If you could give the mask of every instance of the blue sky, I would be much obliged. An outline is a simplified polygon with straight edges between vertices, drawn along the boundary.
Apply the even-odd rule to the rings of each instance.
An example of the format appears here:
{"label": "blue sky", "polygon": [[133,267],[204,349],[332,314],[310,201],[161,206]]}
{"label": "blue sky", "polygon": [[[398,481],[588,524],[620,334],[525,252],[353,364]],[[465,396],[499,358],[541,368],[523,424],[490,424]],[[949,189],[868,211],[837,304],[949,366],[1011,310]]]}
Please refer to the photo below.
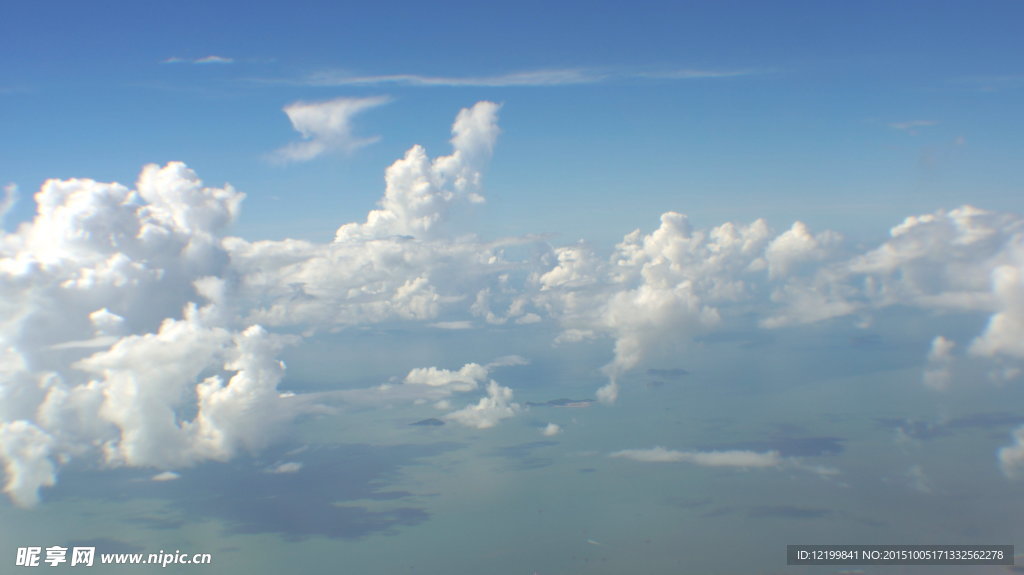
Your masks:
{"label": "blue sky", "polygon": [[[198,3],[163,7],[130,3],[87,8],[69,3],[18,4],[4,8],[3,99],[6,132],[2,178],[30,194],[49,176],[131,181],[140,164],[184,160],[209,182],[230,182],[248,195],[239,229],[249,237],[283,237],[310,233],[306,223],[292,228],[279,217],[325,226],[353,219],[370,207],[381,190],[381,168],[414,142],[440,152],[444,109],[457,109],[484,98],[503,103],[504,135],[487,181],[495,207],[483,215],[502,233],[561,231],[570,242],[595,228],[610,228],[611,237],[650,222],[651,214],[671,209],[688,213],[706,224],[768,216],[779,227],[799,218],[850,233],[883,233],[897,216],[970,202],[1006,210],[1019,184],[1019,41],[1013,24],[1021,9],[1015,3],[870,3],[717,3],[482,6],[470,4],[361,6],[303,2],[288,7]],[[394,101],[354,119],[355,133],[381,137],[373,146],[289,166],[272,165],[265,156],[296,136],[281,109],[294,101],[387,95]],[[559,71],[520,86],[478,86],[480,79]],[[394,75],[461,81],[468,85],[421,85],[383,80]],[[357,85],[309,85],[326,76],[376,78]],[[535,201],[552,202],[542,214],[531,208]],[[16,213],[23,219],[32,207],[26,200]],[[212,56],[229,62],[191,63]]]}
{"label": "blue sky", "polygon": [[[443,3],[338,4],[35,2],[0,7],[0,192],[0,389],[1,539],[13,547],[90,541],[108,550],[152,551],[171,546],[216,553],[220,572],[336,572],[323,553],[343,554],[360,573],[430,572],[577,573],[778,572],[785,543],[1024,543],[1019,493],[1024,470],[1024,167],[1020,2]],[[750,552],[721,563],[711,551],[735,542]]]}

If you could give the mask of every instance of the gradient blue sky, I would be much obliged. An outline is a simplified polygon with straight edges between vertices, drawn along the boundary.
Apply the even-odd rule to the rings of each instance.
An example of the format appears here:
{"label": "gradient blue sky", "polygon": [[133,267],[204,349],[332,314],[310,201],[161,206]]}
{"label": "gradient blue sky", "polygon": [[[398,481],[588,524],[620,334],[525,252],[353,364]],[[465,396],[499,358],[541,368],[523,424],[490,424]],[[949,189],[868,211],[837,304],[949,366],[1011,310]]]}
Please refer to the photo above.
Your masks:
{"label": "gradient blue sky", "polygon": [[5,2],[0,11],[0,418],[0,562],[12,560],[16,547],[93,541],[100,551],[172,549],[215,552],[218,572],[401,573],[779,573],[786,543],[1017,543],[1023,540],[1024,412],[1024,134],[1022,2],[421,3]]}
{"label": "gradient blue sky", "polygon": [[[902,216],[970,203],[996,210],[1017,209],[1024,163],[1019,102],[1024,84],[1019,26],[1024,10],[1018,2],[944,2],[470,3],[356,3],[304,2],[276,5],[223,2],[147,3],[16,2],[0,8],[1,123],[0,181],[17,183],[21,199],[10,219],[27,219],[32,209],[29,197],[47,177],[83,177],[131,183],[143,163],[183,160],[210,184],[230,183],[248,195],[236,232],[250,239],[292,237],[327,239],[338,222],[358,220],[382,193],[382,168],[415,142],[441,154],[450,112],[484,98],[502,103],[502,137],[486,179],[488,203],[477,231],[486,235],[557,232],[563,244],[581,237],[607,243],[667,210],[683,211],[704,225],[766,217],[780,227],[797,218],[855,236],[878,237]],[[354,134],[381,139],[368,147],[284,166],[267,161],[268,154],[297,138],[281,108],[293,102],[388,95],[393,101],[354,118]],[[310,85],[326,75],[362,77],[401,75],[462,80],[464,85],[424,85],[382,81],[351,85]],[[560,74],[538,85],[488,86],[475,79],[557,70]],[[231,63],[190,63],[209,56],[231,59]]]}

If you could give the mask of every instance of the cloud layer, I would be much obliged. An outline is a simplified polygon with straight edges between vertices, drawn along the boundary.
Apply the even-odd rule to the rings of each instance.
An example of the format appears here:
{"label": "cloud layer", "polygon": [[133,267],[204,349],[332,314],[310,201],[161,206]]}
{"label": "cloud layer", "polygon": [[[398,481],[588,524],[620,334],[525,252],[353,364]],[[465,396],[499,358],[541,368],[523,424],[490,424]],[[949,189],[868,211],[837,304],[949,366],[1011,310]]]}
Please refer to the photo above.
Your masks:
{"label": "cloud layer", "polygon": [[[937,388],[956,386],[952,365],[960,358],[990,362],[1011,379],[1024,356],[1024,217],[965,207],[909,217],[892,229],[889,239],[868,250],[854,250],[837,234],[797,222],[778,232],[762,220],[698,229],[682,213],[666,212],[651,231],[630,231],[608,256],[585,245],[553,246],[533,237],[485,241],[452,228],[450,213],[461,205],[483,202],[482,174],[499,138],[498,104],[482,102],[459,112],[453,124],[450,153],[433,157],[417,145],[387,168],[383,198],[362,222],[341,223],[329,244],[292,240],[252,242],[224,234],[239,213],[244,194],[227,185],[209,188],[184,163],[145,166],[134,186],[80,179],[46,181],[35,196],[36,218],[0,236],[0,452],[7,494],[19,505],[35,505],[41,488],[55,484],[60,467],[75,458],[107,466],[137,466],[167,472],[260,449],[280,435],[294,416],[315,409],[327,396],[280,394],[286,367],[277,359],[281,349],[319,332],[371,325],[516,329],[518,325],[546,322],[557,328],[557,346],[590,339],[607,342],[611,350],[599,399],[612,404],[623,391],[624,377],[650,359],[722,327],[771,330],[830,320],[864,324],[890,307],[988,317],[984,330],[961,342],[931,333],[920,336],[925,381]],[[340,401],[371,401],[375,398],[451,401],[457,393],[485,393],[460,409],[441,403],[446,421],[482,430],[522,413],[513,390],[490,378],[494,367],[523,363],[518,357],[487,364],[416,368],[384,387],[331,395]],[[366,142],[351,135],[350,118],[386,100],[361,99],[294,105],[288,116],[307,139],[281,152],[296,161]],[[769,467],[778,464],[777,452],[692,452],[657,449],[619,451],[614,456],[645,461],[675,461],[712,466]],[[1020,429],[1015,443],[999,454],[1008,475],[1020,468]]]}

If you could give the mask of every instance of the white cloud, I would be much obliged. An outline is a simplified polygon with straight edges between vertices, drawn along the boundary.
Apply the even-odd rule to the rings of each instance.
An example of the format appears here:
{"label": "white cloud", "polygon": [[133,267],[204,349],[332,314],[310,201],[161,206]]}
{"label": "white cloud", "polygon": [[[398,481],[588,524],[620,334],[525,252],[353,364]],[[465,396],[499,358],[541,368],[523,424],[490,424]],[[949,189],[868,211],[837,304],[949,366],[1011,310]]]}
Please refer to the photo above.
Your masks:
{"label": "white cloud", "polygon": [[599,388],[596,392],[597,399],[602,403],[610,405],[616,403],[619,395],[619,386],[617,381],[613,380]]}
{"label": "white cloud", "polygon": [[380,138],[359,138],[353,135],[351,123],[353,118],[360,113],[389,102],[390,98],[382,96],[361,98],[338,98],[333,100],[316,102],[297,102],[290,104],[283,109],[295,130],[301,134],[303,141],[294,142],[274,152],[273,157],[282,162],[302,162],[311,160],[326,153],[335,151],[350,152],[375,142]]}
{"label": "white cloud", "polygon": [[429,76],[410,74],[359,76],[336,72],[321,72],[310,77],[306,83],[321,86],[359,86],[389,84],[416,86],[498,87],[519,86],[550,86],[594,83],[602,80],[606,76],[579,69],[546,69],[490,76],[462,77]]}
{"label": "white cloud", "polygon": [[869,313],[888,306],[901,305],[937,311],[997,312],[990,324],[995,340],[983,338],[970,349],[980,355],[1005,354],[1014,355],[1012,343],[1007,346],[1000,332],[1016,333],[1013,274],[1022,267],[1021,235],[1024,230],[1024,218],[964,206],[959,209],[909,217],[890,231],[892,238],[874,249],[851,258],[833,258],[822,263],[811,277],[786,283],[775,291],[772,299],[782,307],[762,323],[770,327],[811,322],[858,313]]}
{"label": "white cloud", "polygon": [[906,474],[910,485],[914,490],[922,493],[929,494],[934,492],[933,484],[931,480],[920,465],[913,465]]}
{"label": "white cloud", "polygon": [[555,249],[553,268],[535,276],[540,293],[536,296],[537,305],[559,320],[564,330],[559,341],[573,341],[603,335],[614,338],[614,358],[604,369],[610,380],[597,394],[603,402],[613,403],[619,394],[618,379],[652,352],[670,349],[701,333],[711,330],[722,321],[718,305],[750,297],[750,280],[765,275],[764,251],[771,236],[766,223],[760,220],[746,226],[727,224],[708,230],[694,230],[685,215],[669,212],[662,215],[660,227],[646,236],[639,229],[626,235],[607,262],[602,262],[584,245]]}
{"label": "white cloud", "polygon": [[1016,358],[1024,358],[1024,245],[1019,242],[1011,247],[1015,250],[1016,262],[996,267],[991,274],[991,281],[997,312],[992,315],[985,330],[970,346],[970,353],[979,356],[993,356],[1001,354],[1012,356]]}
{"label": "white cloud", "polygon": [[778,467],[783,461],[777,451],[759,452],[736,450],[700,452],[701,451],[685,451],[669,450],[659,446],[649,449],[631,449],[618,451],[610,454],[611,457],[622,458],[643,462],[652,463],[682,462],[709,467],[740,467],[744,468],[767,467]]}
{"label": "white cloud", "polygon": [[165,471],[152,476],[151,479],[152,481],[161,482],[171,481],[176,480],[180,478],[180,474],[172,471]]}
{"label": "white cloud", "polygon": [[557,424],[549,422],[545,427],[541,430],[543,435],[547,437],[552,437],[557,435],[562,432],[562,428]]}
{"label": "white cloud", "polygon": [[301,470],[302,466],[303,466],[301,462],[283,462],[272,467],[267,470],[268,473],[277,474],[287,474],[296,473]]}
{"label": "white cloud", "polygon": [[458,320],[454,321],[444,321],[431,323],[430,326],[440,329],[449,330],[465,330],[474,328],[473,322],[465,320]]}
{"label": "white cloud", "polygon": [[560,69],[542,69],[486,76],[433,76],[413,74],[359,75],[336,71],[325,71],[314,74],[298,83],[316,86],[360,86],[397,85],[421,87],[541,87],[591,84],[630,79],[689,80],[731,78],[759,73],[753,70],[671,69],[649,71],[613,70],[604,70],[581,68],[564,68]]}
{"label": "white cloud", "polygon": [[829,248],[835,246],[841,241],[841,237],[834,232],[826,231],[816,236],[811,234],[807,226],[802,222],[795,222],[789,230],[773,239],[765,250],[765,258],[769,267],[769,277],[773,279],[789,275],[801,263],[809,261],[820,261],[829,255]]}
{"label": "white cloud", "polygon": [[491,381],[488,385],[486,397],[480,399],[478,403],[448,414],[444,418],[468,427],[479,429],[484,429],[492,427],[502,420],[512,417],[520,411],[520,406],[512,401],[513,393],[510,388],[501,386],[496,381]]}
{"label": "white cloud", "polygon": [[489,372],[488,368],[475,363],[470,363],[465,365],[457,371],[453,371],[434,367],[412,369],[404,379],[404,384],[425,385],[460,392],[470,391],[478,388],[479,384],[486,380]]}
{"label": "white cloud", "polygon": [[1024,218],[967,207],[910,217],[892,229],[890,239],[873,249],[852,256],[839,235],[828,231],[813,233],[801,222],[776,236],[761,219],[745,226],[729,223],[706,230],[694,229],[683,214],[663,213],[660,227],[647,235],[638,230],[627,235],[605,262],[584,244],[554,249],[547,260],[548,267],[534,274],[536,290],[531,303],[561,323],[560,343],[607,336],[614,340],[614,358],[604,369],[610,380],[600,391],[601,400],[613,403],[619,392],[618,380],[642,360],[751,313],[762,327],[771,329],[854,315],[860,324],[882,309],[897,305],[939,312],[992,313],[988,327],[968,348],[974,356],[1024,358],[1024,283],[1021,279],[1024,266]]}
{"label": "white cloud", "polygon": [[4,186],[3,190],[4,194],[3,198],[0,202],[0,229],[2,229],[4,220],[6,216],[11,210],[16,202],[18,189],[16,185],[11,183]]}
{"label": "white cloud", "polygon": [[210,55],[193,60],[195,64],[229,64],[234,62],[233,58],[226,57],[214,55]]}
{"label": "white cloud", "polygon": [[[145,167],[134,187],[83,179],[47,180],[35,196],[37,216],[13,232],[0,231],[0,447],[8,495],[21,505],[32,505],[67,458],[93,459],[108,464],[177,469],[258,449],[279,435],[284,421],[308,410],[326,414],[329,400],[374,405],[401,400],[439,402],[489,381],[485,398],[446,416],[447,420],[482,429],[519,412],[512,390],[489,379],[494,368],[523,362],[514,357],[449,370],[433,366],[411,370],[400,384],[319,394],[283,393],[277,389],[286,368],[277,359],[282,347],[299,339],[278,335],[384,324],[470,328],[551,320],[561,327],[557,343],[607,338],[614,349],[603,371],[609,378],[597,397],[613,403],[627,371],[721,326],[791,326],[848,315],[860,321],[890,306],[989,316],[989,324],[966,348],[979,361],[1011,362],[1024,357],[1023,218],[969,207],[906,218],[877,248],[856,253],[831,232],[814,232],[800,222],[778,234],[763,221],[696,229],[682,213],[665,212],[655,230],[629,232],[606,258],[584,243],[554,248],[533,237],[485,242],[450,229],[448,214],[458,204],[482,201],[480,180],[498,137],[497,104],[482,102],[459,113],[452,127],[451,154],[432,158],[418,145],[387,169],[384,196],[364,221],[341,225],[330,244],[291,240],[253,242],[222,236],[239,212],[244,195],[229,186],[207,187],[182,163]],[[616,456],[710,465],[771,466],[778,456],[772,453],[671,451],[660,449],[619,451]],[[927,365],[940,369],[952,355],[951,342],[940,339]],[[1017,469],[1019,444],[1000,452],[1004,470]],[[518,260],[505,252],[531,252]]]}
{"label": "white cloud", "polygon": [[193,58],[170,57],[160,62],[166,64],[179,64],[183,63],[200,65],[217,64],[230,64],[234,62],[233,58],[215,55],[209,55],[204,57]]}
{"label": "white cloud", "polygon": [[939,122],[928,120],[914,120],[912,121],[893,122],[888,124],[889,127],[898,130],[905,132],[912,135],[916,135],[918,129],[922,128],[935,126]]}
{"label": "white cloud", "polygon": [[0,457],[3,461],[6,480],[4,490],[17,505],[25,507],[34,506],[39,500],[38,488],[54,485],[56,480],[56,468],[51,458],[51,450],[54,442],[53,438],[30,422],[23,420],[9,422],[0,422]]}
{"label": "white cloud", "polygon": [[938,335],[933,339],[927,359],[928,361],[923,376],[923,380],[926,385],[934,389],[941,390],[949,387],[952,377],[952,351],[956,343]]}
{"label": "white cloud", "polygon": [[1024,473],[1024,426],[1020,426],[1014,431],[1012,444],[1000,449],[997,455],[1000,466],[1006,476],[1013,478],[1021,477]]}
{"label": "white cloud", "polygon": [[444,220],[451,205],[460,199],[478,203],[483,198],[476,192],[481,183],[483,166],[490,157],[498,134],[497,115],[500,106],[490,102],[479,102],[471,108],[461,110],[453,124],[451,142],[454,153],[430,160],[422,146],[415,146],[408,151],[404,158],[391,165],[386,172],[386,189],[379,208],[370,212],[365,223],[343,225],[336,232],[336,242],[378,239],[400,236],[428,239],[435,236],[439,224]]}
{"label": "white cloud", "polygon": [[486,365],[489,370],[497,367],[507,367],[528,365],[530,362],[524,357],[516,355],[507,355],[495,359]]}

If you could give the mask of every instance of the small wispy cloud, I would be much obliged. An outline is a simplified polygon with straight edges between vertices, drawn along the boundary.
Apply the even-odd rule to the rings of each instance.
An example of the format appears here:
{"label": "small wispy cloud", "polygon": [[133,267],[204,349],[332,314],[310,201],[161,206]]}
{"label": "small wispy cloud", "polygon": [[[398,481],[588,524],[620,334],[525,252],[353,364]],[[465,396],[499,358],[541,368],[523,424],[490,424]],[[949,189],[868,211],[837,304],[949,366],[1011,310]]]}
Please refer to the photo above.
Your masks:
{"label": "small wispy cloud", "polygon": [[606,75],[586,71],[579,69],[548,69],[487,76],[432,76],[412,74],[370,75],[361,76],[335,71],[319,72],[308,77],[303,83],[319,86],[352,86],[385,85],[466,87],[549,86],[595,83],[604,80]]}
{"label": "small wispy cloud", "polygon": [[215,55],[208,55],[208,56],[197,58],[192,58],[170,57],[160,62],[164,64],[195,64],[199,65],[218,64],[230,64],[235,62],[233,58]]}
{"label": "small wispy cloud", "polygon": [[1018,89],[1024,85],[1024,75],[1016,74],[997,74],[993,75],[985,75],[962,77],[951,80],[951,83],[964,87],[970,90],[975,91],[994,93],[1006,90]]}
{"label": "small wispy cloud", "polygon": [[0,200],[0,225],[2,225],[5,217],[13,208],[17,200],[18,190],[17,184],[9,183],[3,187],[3,196]]}
{"label": "small wispy cloud", "polygon": [[895,122],[887,123],[888,127],[905,132],[912,135],[916,135],[918,130],[918,129],[938,125],[938,122],[929,120],[912,120],[914,121]]}
{"label": "small wispy cloud", "polygon": [[276,474],[287,474],[296,473],[302,469],[302,463],[298,462],[284,462],[271,467],[266,470],[267,473]]}
{"label": "small wispy cloud", "polygon": [[363,111],[382,105],[390,101],[387,96],[361,98],[340,98],[328,101],[312,102],[294,102],[283,109],[291,121],[293,128],[302,135],[303,141],[290,143],[271,154],[273,159],[283,162],[301,162],[311,160],[329,151],[338,150],[349,152],[377,141],[379,137],[358,138],[353,135],[351,125],[352,118]]}
{"label": "small wispy cloud", "polygon": [[730,78],[757,74],[756,70],[677,69],[634,71],[620,71],[585,68],[556,68],[523,71],[496,75],[474,76],[440,76],[413,74],[359,75],[344,71],[331,70],[318,72],[293,82],[301,85],[338,87],[345,86],[367,86],[390,85],[418,87],[540,87],[594,84],[627,79],[652,79],[685,80]]}
{"label": "small wispy cloud", "polygon": [[665,463],[682,462],[709,467],[775,467],[783,463],[778,451],[759,452],[740,450],[718,451],[683,451],[669,450],[662,447],[655,447],[648,449],[629,449],[611,453],[609,457],[623,458],[646,463]]}
{"label": "small wispy cloud", "polygon": [[679,80],[729,78],[747,76],[757,74],[762,72],[750,69],[730,70],[712,70],[690,69],[673,70],[638,73],[631,75],[638,78],[663,79]]}

